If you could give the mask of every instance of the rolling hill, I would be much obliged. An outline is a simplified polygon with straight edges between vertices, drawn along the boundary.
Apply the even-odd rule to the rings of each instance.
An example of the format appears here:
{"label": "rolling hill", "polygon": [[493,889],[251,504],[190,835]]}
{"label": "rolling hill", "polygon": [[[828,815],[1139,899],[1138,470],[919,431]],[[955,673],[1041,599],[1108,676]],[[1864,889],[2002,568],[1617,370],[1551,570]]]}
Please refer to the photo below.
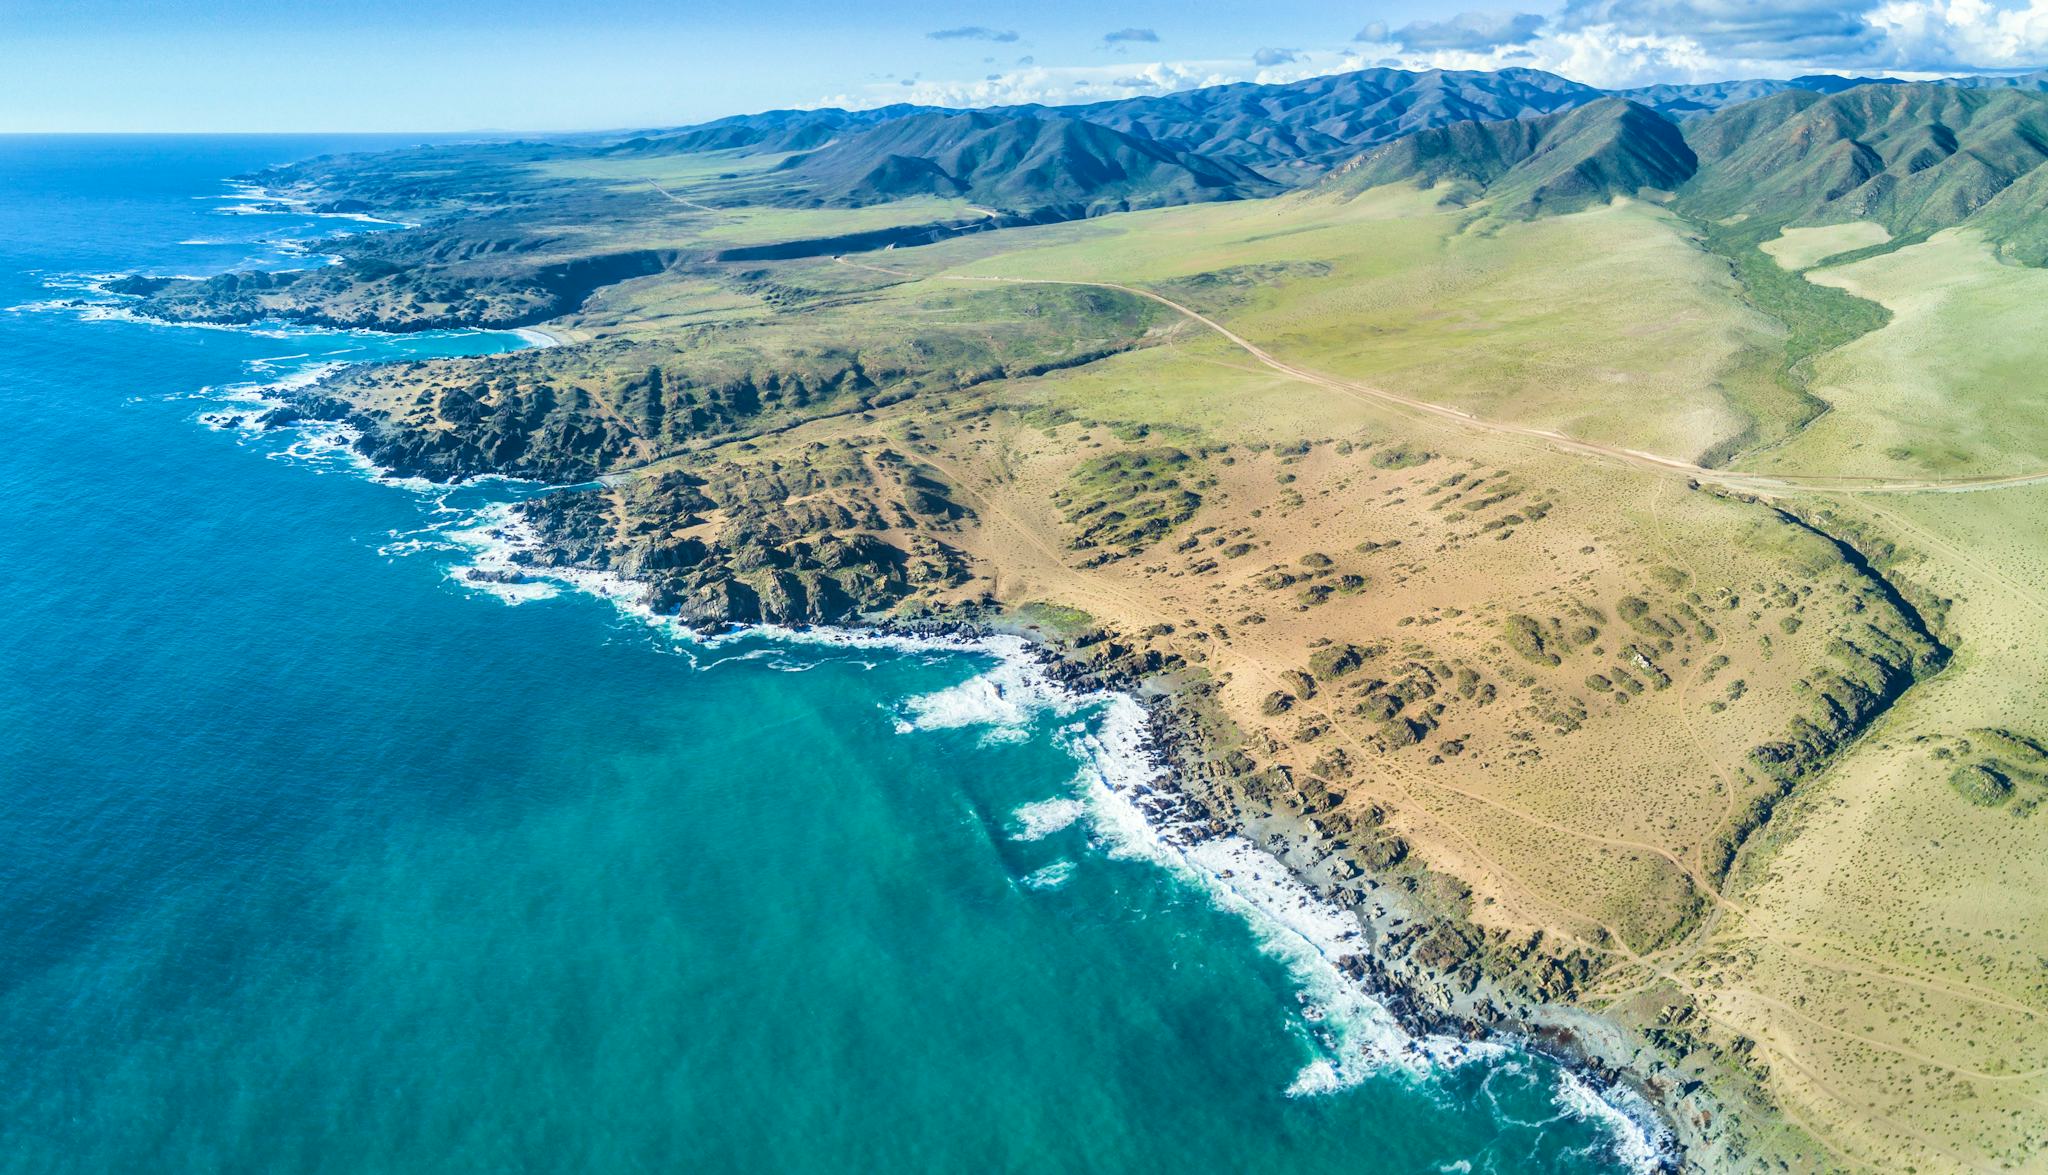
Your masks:
{"label": "rolling hill", "polygon": [[607,154],[685,154],[730,150],[756,154],[771,154],[816,149],[840,136],[904,117],[935,112],[940,108],[901,104],[856,111],[833,108],[809,110],[785,109],[733,116],[678,130],[647,132],[606,147]]}
{"label": "rolling hill", "polygon": [[[1370,147],[1422,129],[1463,121],[1488,121],[1549,113],[1596,100],[1604,91],[1538,70],[1516,69],[1493,72],[1431,70],[1419,72],[1381,68],[1327,76],[1286,84],[1241,83],[1080,105],[991,107],[979,112],[1008,117],[1092,123],[1132,137],[1258,170],[1268,178],[1292,184],[1309,181]],[[867,110],[784,110],[737,116],[669,132],[648,132],[610,147],[620,153],[675,154],[719,150],[765,153],[812,150],[838,138],[893,121],[956,111],[902,104]]]}
{"label": "rolling hill", "polygon": [[[1372,68],[1278,84],[1238,83],[1075,105],[1028,105],[985,108],[991,114],[1088,121],[1185,151],[1230,160],[1289,184],[1307,183],[1376,146],[1418,131],[1459,123],[1542,117],[1611,96],[1625,98],[1681,121],[1791,91],[1828,96],[1866,85],[1904,85],[1887,79],[1818,74],[1790,78],[1657,85],[1608,92],[1540,69],[1512,68],[1493,72]],[[958,110],[910,104],[895,104],[871,109],[787,109],[739,115],[679,129],[642,132],[608,147],[611,152],[669,154],[724,150],[765,153],[814,150],[839,137],[899,119]],[[1930,84],[1960,89],[2048,89],[2048,71],[2014,76],[1957,77]]]}
{"label": "rolling hill", "polygon": [[1981,232],[2006,259],[2038,266],[2048,260],[2048,93],[2009,78],[2014,84],[1876,83],[1825,94],[1792,88],[1681,122],[1639,103],[1614,97],[1539,118],[1460,123],[1424,130],[1373,150],[1321,183],[1322,189],[1346,196],[1393,182],[1445,188],[1448,202],[1490,201],[1497,212],[1514,215],[1566,212],[1645,188],[1676,193],[1675,208],[1697,220],[1760,241],[1785,226],[1874,221],[1898,239],[1917,239],[1943,229],[1966,226]]}
{"label": "rolling hill", "polygon": [[1904,84],[1888,79],[1821,74],[1800,76],[1790,79],[1752,79],[1690,84],[1662,84],[1617,91],[1616,95],[1640,103],[1668,116],[1682,120],[1789,91],[1802,91],[1818,94],[1832,94],[1863,85]]}

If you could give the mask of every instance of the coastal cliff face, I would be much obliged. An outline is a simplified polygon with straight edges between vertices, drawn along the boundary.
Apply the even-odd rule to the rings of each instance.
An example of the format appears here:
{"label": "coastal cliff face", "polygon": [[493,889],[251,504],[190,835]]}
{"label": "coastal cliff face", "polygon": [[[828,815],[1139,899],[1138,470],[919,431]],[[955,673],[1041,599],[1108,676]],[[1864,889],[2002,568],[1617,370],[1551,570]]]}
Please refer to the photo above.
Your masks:
{"label": "coastal cliff face", "polygon": [[[117,283],[142,312],[180,320],[291,321],[395,330],[546,323],[565,345],[488,357],[348,368],[296,393],[271,420],[346,419],[379,466],[443,483],[498,473],[564,486],[516,508],[522,552],[494,577],[598,572],[637,584],[651,609],[706,629],[757,623],[1022,631],[1040,641],[1059,680],[1145,698],[1195,829],[1245,835],[1362,928],[1341,967],[1419,1030],[1531,1040],[1646,1096],[1670,1119],[1696,1169],[1829,1165],[1828,1152],[1776,1110],[1786,1069],[1776,1040],[1730,1012],[1718,978],[1746,945],[1749,892],[1795,806],[1954,656],[1946,600],[1900,575],[1901,552],[1828,511],[1550,446],[1534,428],[1506,434],[1403,406],[1363,381],[1329,377],[1261,354],[1400,352],[1420,329],[1452,332],[1417,368],[1460,360],[1509,314],[1493,302],[1386,325],[1383,269],[1493,273],[1460,230],[1319,261],[1291,255],[1377,231],[1393,217],[1368,193],[1332,229],[1322,205],[1283,203],[1136,228],[989,229],[857,259],[820,256],[806,241],[889,241],[895,231],[847,213],[698,205],[664,185],[575,184],[504,162],[419,186],[336,163],[270,177],[294,193],[421,218],[422,228],[337,242],[344,264],[290,275]],[[1596,341],[1597,372],[1626,341],[1632,327]],[[1244,319],[1264,324],[1254,344],[1216,330]],[[1554,231],[1494,224],[1477,236]],[[1260,265],[1238,256],[1281,241]]]}
{"label": "coastal cliff face", "polygon": [[792,462],[718,463],[698,475],[675,471],[638,479],[621,491],[566,491],[523,506],[521,515],[540,537],[536,565],[612,572],[643,586],[650,606],[694,626],[715,628],[731,624],[852,624],[887,615],[917,595],[955,591],[970,580],[964,555],[950,543],[966,513],[933,477],[890,447],[843,443],[808,447]]}

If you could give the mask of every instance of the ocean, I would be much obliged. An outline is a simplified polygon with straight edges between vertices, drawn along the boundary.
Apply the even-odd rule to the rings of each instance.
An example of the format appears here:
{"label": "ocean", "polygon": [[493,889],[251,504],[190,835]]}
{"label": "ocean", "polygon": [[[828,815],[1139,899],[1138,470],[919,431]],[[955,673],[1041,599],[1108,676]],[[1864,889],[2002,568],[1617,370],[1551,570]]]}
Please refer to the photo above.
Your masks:
{"label": "ocean", "polygon": [[498,554],[484,530],[504,503],[541,488],[501,482],[446,488],[376,478],[333,428],[265,431],[247,426],[264,387],[340,363],[526,346],[503,332],[384,336],[291,329],[174,327],[124,318],[92,289],[94,276],[317,264],[319,236],[376,226],[256,209],[225,177],[307,155],[399,144],[369,137],[0,137],[0,1037],[0,1171],[593,1171],[1593,1172],[1643,1165],[1643,1137],[1550,1060],[1513,1049],[1404,1041],[1372,1004],[1340,985],[1318,946],[1318,911],[1287,913],[1291,896],[1159,842],[1112,787],[1146,771],[1130,701],[1060,696],[1005,651],[752,634],[699,642],[572,584],[480,591],[458,573]]}

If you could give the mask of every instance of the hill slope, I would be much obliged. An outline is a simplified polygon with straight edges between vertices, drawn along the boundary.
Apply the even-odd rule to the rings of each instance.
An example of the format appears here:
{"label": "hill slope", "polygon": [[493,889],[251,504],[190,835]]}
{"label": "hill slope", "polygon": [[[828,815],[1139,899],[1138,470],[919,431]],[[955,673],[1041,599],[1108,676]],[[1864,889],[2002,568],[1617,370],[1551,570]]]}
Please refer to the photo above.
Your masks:
{"label": "hill slope", "polygon": [[1923,233],[1970,223],[2018,258],[2039,264],[2048,248],[2042,213],[2048,206],[2048,93],[2018,87],[1970,88],[1939,84],[1864,86],[1828,97],[1791,91],[1689,123],[1686,137],[1703,161],[1702,173],[1684,195],[1684,208],[1703,219],[1717,220],[1740,215],[1772,225],[1875,220],[1896,235]]}
{"label": "hill slope", "polygon": [[1298,183],[1346,162],[1366,149],[1421,130],[1466,121],[1493,121],[1542,115],[1595,101],[1603,91],[1536,69],[1510,69],[1494,72],[1432,70],[1417,72],[1382,67],[1280,85],[1236,84],[1078,106],[1016,108],[1039,116],[1083,119],[1144,138],[1253,167],[1276,179]]}
{"label": "hill slope", "polygon": [[1616,96],[1630,99],[1675,119],[1682,120],[1789,91],[1800,91],[1826,95],[1865,85],[1905,84],[1886,79],[1820,74],[1784,79],[1753,79],[1691,84],[1663,84],[1616,91]]}
{"label": "hill slope", "polygon": [[[1604,92],[1540,70],[1514,69],[1492,72],[1377,68],[1280,84],[1235,83],[1164,94],[1069,106],[1028,105],[987,108],[982,114],[1092,123],[1137,138],[1259,170],[1269,178],[1288,183],[1308,182],[1370,147],[1422,129],[1463,121],[1489,121],[1550,113],[1595,100]],[[889,122],[927,114],[964,112],[901,104],[870,110],[784,110],[732,117],[672,132],[636,136],[611,148],[622,153],[672,154],[719,150],[767,153],[816,149],[835,139]]]}
{"label": "hill slope", "polygon": [[[1787,92],[1827,96],[1866,85],[1904,85],[1884,79],[1825,75],[1652,86],[1609,92],[1540,70],[1513,68],[1493,72],[1373,68],[1279,84],[1237,83],[1078,105],[991,107],[992,114],[1087,121],[1186,151],[1229,160],[1291,185],[1309,182],[1371,148],[1419,131],[1466,122],[1491,122],[1556,113],[1610,96],[1627,99],[1682,121]],[[768,153],[813,150],[843,136],[898,119],[951,110],[897,103],[868,110],[780,110],[731,117],[673,131],[647,132],[611,146],[610,152],[668,154],[723,150]],[[1953,88],[2048,89],[2048,71],[2009,77],[1959,77],[1932,84]]]}
{"label": "hill slope", "polygon": [[1693,176],[1698,162],[1675,123],[1638,103],[1607,97],[1584,107],[1535,119],[1462,124],[1420,132],[1371,153],[1324,185],[1330,191],[1348,194],[1391,183],[1418,182],[1424,186],[1454,185],[1449,199],[1491,199],[1500,211],[1515,215],[1568,212],[1644,189],[1674,190]]}

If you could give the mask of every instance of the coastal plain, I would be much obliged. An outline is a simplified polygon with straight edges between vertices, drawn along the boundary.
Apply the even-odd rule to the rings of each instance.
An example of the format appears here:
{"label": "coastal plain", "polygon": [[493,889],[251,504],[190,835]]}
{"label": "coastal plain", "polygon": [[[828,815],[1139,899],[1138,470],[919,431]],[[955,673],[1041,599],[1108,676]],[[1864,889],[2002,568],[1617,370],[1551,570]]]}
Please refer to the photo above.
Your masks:
{"label": "coastal plain", "polygon": [[[2047,783],[2048,419],[2040,404],[2042,274],[1982,230],[1810,212],[1780,192],[1754,216],[1720,207],[1712,170],[1665,189],[1642,183],[1531,213],[1523,186],[1488,172],[1434,172],[1358,187],[1342,169],[1292,190],[1030,222],[968,190],[806,205],[762,201],[759,184],[806,167],[804,151],[483,146],[283,168],[259,183],[421,222],[338,244],[348,263],[312,277],[127,286],[164,317],[309,320],[392,327],[538,324],[562,347],[346,370],[308,392],[300,410],[355,419],[378,463],[439,480],[505,472],[573,486],[527,507],[545,565],[609,569],[645,584],[655,607],[695,623],[961,622],[1033,631],[1083,673],[1142,691],[1174,731],[1181,782],[1224,826],[1253,830],[1312,886],[1360,914],[1383,978],[1417,1006],[1471,1027],[1552,1041],[1619,1074],[1661,1105],[1700,1170],[2024,1170],[2048,1149],[2048,987],[2043,977]],[[1714,126],[1686,133],[1706,159]]]}

